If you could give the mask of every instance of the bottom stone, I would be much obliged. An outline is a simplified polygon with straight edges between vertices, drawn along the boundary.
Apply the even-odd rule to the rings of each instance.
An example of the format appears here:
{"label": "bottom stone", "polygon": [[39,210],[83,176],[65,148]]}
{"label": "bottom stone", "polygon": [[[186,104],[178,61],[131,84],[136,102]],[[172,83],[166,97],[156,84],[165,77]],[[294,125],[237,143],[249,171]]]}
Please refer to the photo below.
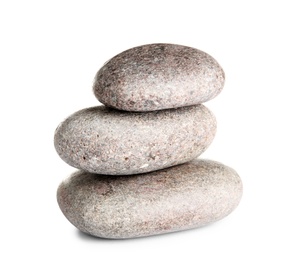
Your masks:
{"label": "bottom stone", "polygon": [[126,176],[109,176],[78,171],[73,174],[59,186],[57,193],[58,203],[63,213],[70,222],[81,231],[98,237],[120,239],[154,235],[199,227],[218,220],[230,214],[237,207],[242,195],[242,183],[240,178],[234,170],[217,162],[206,160],[193,160],[191,162],[150,173]]}

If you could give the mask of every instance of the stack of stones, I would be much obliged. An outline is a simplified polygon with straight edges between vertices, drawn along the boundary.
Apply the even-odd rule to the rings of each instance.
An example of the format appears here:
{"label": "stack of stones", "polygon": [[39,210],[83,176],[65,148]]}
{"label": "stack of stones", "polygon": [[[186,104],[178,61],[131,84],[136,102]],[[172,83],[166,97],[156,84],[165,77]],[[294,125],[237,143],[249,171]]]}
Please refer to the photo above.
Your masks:
{"label": "stack of stones", "polygon": [[208,148],[214,137],[216,130],[215,116],[202,104],[218,95],[224,86],[224,72],[217,62],[209,55],[199,50],[189,47],[170,44],[151,44],[130,49],[121,53],[110,60],[97,72],[93,87],[95,96],[104,105],[83,109],[71,115],[60,124],[56,130],[54,139],[55,147],[59,155],[66,163],[79,169],[59,186],[57,194],[58,203],[63,213],[69,221],[81,231],[99,237],[120,239],[153,235],[199,227],[218,220],[226,216],[234,210],[240,201],[242,193],[242,183],[236,172],[231,168],[215,161],[196,159]]}

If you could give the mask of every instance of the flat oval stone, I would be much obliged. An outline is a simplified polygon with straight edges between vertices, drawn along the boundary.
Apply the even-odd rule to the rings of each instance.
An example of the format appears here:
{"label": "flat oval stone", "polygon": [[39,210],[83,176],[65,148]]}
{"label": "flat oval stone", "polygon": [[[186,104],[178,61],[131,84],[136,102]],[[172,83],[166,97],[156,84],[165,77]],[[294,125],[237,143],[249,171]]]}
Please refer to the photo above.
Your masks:
{"label": "flat oval stone", "polygon": [[223,218],[232,212],[238,205],[242,195],[242,182],[234,170],[220,163],[207,160],[194,160],[188,163],[145,174],[126,176],[113,176],[93,174],[82,171],[76,172],[59,186],[57,193],[58,203],[63,213],[70,222],[81,231],[98,237],[120,239],[147,236],[177,231],[199,227]]}
{"label": "flat oval stone", "polygon": [[217,96],[221,91],[224,85],[225,76],[221,67],[214,58],[204,52],[197,49],[185,46],[170,44],[150,44],[133,48],[125,51],[110,59],[96,74],[93,88],[96,98],[105,105],[122,110],[131,111],[149,111],[193,105],[205,102]]}
{"label": "flat oval stone", "polygon": [[62,159],[71,166],[94,173],[114,175],[121,175],[142,173],[156,170],[187,162],[199,156],[209,146],[213,139],[216,131],[216,121],[214,115],[203,105],[198,105],[182,108],[141,113],[120,111],[103,106],[89,108],[81,110],[73,114],[60,124],[56,130],[54,140],[55,148]]}

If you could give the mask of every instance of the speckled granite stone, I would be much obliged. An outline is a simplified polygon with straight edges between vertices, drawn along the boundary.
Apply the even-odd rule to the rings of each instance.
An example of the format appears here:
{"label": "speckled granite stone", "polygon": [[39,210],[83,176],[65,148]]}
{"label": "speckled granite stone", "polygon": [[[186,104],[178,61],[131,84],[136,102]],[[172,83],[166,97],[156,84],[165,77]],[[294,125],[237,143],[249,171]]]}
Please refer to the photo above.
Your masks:
{"label": "speckled granite stone", "polygon": [[54,140],[55,148],[62,159],[67,163],[74,167],[95,173],[114,175],[121,175],[143,173],[161,169],[189,161],[199,156],[210,144],[214,137],[216,130],[216,121],[214,115],[203,105],[197,105],[183,108],[140,113],[120,111],[102,106],[89,108],[81,110],[73,114],[60,124],[56,130]]}
{"label": "speckled granite stone", "polygon": [[150,44],[133,48],[123,52],[114,57],[110,60],[97,72],[93,87],[95,95],[99,101],[108,106],[127,111],[151,111],[199,104],[207,101],[213,98],[219,94],[223,88],[225,77],[224,72],[216,60],[206,53],[191,47],[169,44]]}
{"label": "speckled granite stone", "polygon": [[88,173],[83,171],[76,172],[59,186],[57,194],[58,203],[63,213],[70,222],[81,231],[98,237],[119,239],[154,235],[199,227],[223,218],[232,212],[238,204],[242,195],[242,182],[234,170],[220,163],[207,160],[194,160],[188,163],[149,173],[127,176],[108,176]]}

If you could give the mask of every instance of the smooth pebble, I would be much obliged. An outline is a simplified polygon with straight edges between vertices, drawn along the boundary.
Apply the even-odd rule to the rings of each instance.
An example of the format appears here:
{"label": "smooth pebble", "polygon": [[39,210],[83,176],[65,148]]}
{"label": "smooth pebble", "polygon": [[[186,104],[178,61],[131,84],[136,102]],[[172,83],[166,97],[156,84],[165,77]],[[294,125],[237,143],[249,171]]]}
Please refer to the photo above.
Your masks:
{"label": "smooth pebble", "polygon": [[122,110],[131,111],[151,111],[193,105],[202,103],[214,98],[220,93],[224,85],[225,77],[224,71],[214,58],[208,54],[197,49],[185,46],[172,44],[148,44],[127,50],[110,59],[96,74],[93,88],[96,98],[102,103],[108,106]]}
{"label": "smooth pebble", "polygon": [[54,140],[55,147],[60,157],[67,163],[73,167],[95,173],[113,175],[124,175],[148,172],[161,169],[189,161],[199,156],[209,146],[213,139],[216,131],[216,121],[214,115],[203,105],[197,105],[195,106],[185,107],[174,109],[140,113],[128,112],[120,111],[103,106],[89,108],[81,110],[73,114],[60,124],[56,130]]}
{"label": "smooth pebble", "polygon": [[147,236],[177,231],[199,227],[223,218],[232,212],[239,204],[242,194],[242,183],[240,178],[233,169],[217,162],[206,160],[194,160],[188,163],[145,174],[126,176],[108,176],[79,171],[73,174],[59,186],[57,194],[58,203],[63,213],[70,222],[81,231],[97,237],[119,239]]}

